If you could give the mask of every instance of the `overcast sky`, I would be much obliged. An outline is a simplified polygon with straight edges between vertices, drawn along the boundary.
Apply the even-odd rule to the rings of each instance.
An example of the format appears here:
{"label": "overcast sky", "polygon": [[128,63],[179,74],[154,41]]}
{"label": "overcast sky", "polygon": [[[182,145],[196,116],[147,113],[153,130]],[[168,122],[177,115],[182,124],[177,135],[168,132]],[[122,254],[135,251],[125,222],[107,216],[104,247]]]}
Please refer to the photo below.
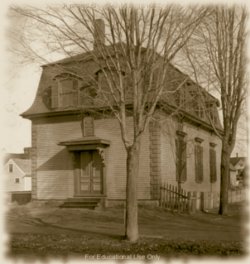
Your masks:
{"label": "overcast sky", "polygon": [[[9,44],[7,35],[8,31],[11,27],[10,20],[6,18],[7,4],[6,9],[2,8],[0,15],[1,21],[1,52],[2,56],[1,65],[1,85],[0,92],[1,104],[0,108],[1,118],[1,151],[3,151],[15,153],[22,152],[24,147],[31,146],[31,121],[21,118],[20,114],[28,109],[31,105],[34,99],[38,86],[41,72],[41,68],[36,65],[22,65],[14,60],[18,58],[12,57],[6,52]],[[242,128],[239,133],[238,147],[234,150],[234,155],[237,151],[240,155],[246,155],[247,146],[246,143],[246,130],[247,124],[245,119],[239,127]],[[17,1],[22,3],[26,1]]]}

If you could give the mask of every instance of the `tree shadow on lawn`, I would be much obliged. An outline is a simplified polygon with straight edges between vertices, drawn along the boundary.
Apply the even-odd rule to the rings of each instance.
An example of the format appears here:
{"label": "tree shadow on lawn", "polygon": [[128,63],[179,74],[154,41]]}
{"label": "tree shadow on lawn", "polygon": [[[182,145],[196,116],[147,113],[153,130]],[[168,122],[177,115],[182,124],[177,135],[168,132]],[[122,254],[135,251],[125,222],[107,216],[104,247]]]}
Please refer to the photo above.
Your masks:
{"label": "tree shadow on lawn", "polygon": [[80,229],[69,227],[65,227],[50,223],[45,222],[39,218],[34,218],[40,226],[52,228],[55,228],[59,230],[68,231],[72,232],[76,234],[82,234],[92,236],[99,237],[99,236],[103,238],[105,237],[109,239],[121,240],[124,239],[124,235],[120,234],[112,234],[105,232],[104,232],[101,230],[96,231],[92,230],[91,231],[86,229]]}
{"label": "tree shadow on lawn", "polygon": [[[117,215],[112,213],[110,219],[103,220],[101,216],[107,216],[115,210],[105,211],[101,212],[82,211],[76,214],[79,219],[77,221],[81,220],[81,214],[87,214],[89,218],[87,218],[88,222],[86,226],[82,225],[81,228],[74,228],[78,225],[66,226],[62,226],[64,221],[60,222],[62,225],[46,222],[46,214],[44,220],[38,217],[33,217],[27,218],[27,222],[35,227],[33,231],[29,233],[13,233],[10,235],[9,256],[12,258],[20,258],[20,257],[37,259],[44,258],[70,258],[73,256],[81,257],[83,260],[86,255],[94,255],[94,262],[97,254],[110,255],[119,254],[128,255],[132,254],[149,255],[158,255],[165,258],[182,258],[185,256],[191,257],[195,256],[204,257],[204,256],[241,257],[246,254],[242,240],[236,241],[222,241],[199,239],[181,239],[171,239],[159,236],[152,230],[149,235],[145,236],[145,232],[140,232],[143,234],[137,243],[132,244],[124,239],[124,225],[122,221],[118,223],[113,223],[111,218],[116,216],[122,213],[117,211]],[[159,208],[150,209],[146,208],[140,208],[139,218],[143,220],[140,225],[150,229],[153,223],[161,230],[161,226],[165,221],[165,225],[171,221],[177,220],[184,223],[189,219],[191,225],[195,224],[197,219],[203,223],[207,222],[208,218],[214,219],[218,215],[211,211],[208,215],[201,213],[194,215],[184,215],[167,212]],[[88,227],[93,222],[91,215],[100,220],[93,230]],[[71,214],[75,211],[66,210],[65,213]],[[116,224],[115,229],[111,224]],[[71,215],[72,219],[74,219],[74,215]],[[40,232],[35,233],[36,229]],[[168,232],[167,228],[164,232]],[[224,220],[223,224],[227,223]],[[179,231],[181,236],[181,230]]]}
{"label": "tree shadow on lawn", "polygon": [[[13,232],[19,232],[22,223],[25,227],[22,232],[34,233],[59,232],[70,233],[70,232],[83,234],[87,233],[96,236],[108,236],[121,239],[125,232],[124,221],[123,217],[124,213],[122,208],[108,208],[101,210],[83,210],[59,209],[55,207],[38,209],[36,212],[30,205],[30,211],[23,215],[19,213],[28,208],[23,208],[19,207],[11,211],[9,215],[11,222],[10,226]],[[175,239],[179,237],[193,239],[202,238],[212,239],[221,235],[218,240],[237,240],[242,241],[241,234],[241,230],[243,225],[241,219],[241,210],[239,211],[241,204],[235,204],[230,216],[219,216],[216,211],[212,210],[206,213],[199,212],[192,215],[175,213],[167,211],[161,208],[153,208],[139,207],[139,225],[140,233],[149,237],[164,237],[170,239]],[[17,219],[12,220],[13,217]]]}

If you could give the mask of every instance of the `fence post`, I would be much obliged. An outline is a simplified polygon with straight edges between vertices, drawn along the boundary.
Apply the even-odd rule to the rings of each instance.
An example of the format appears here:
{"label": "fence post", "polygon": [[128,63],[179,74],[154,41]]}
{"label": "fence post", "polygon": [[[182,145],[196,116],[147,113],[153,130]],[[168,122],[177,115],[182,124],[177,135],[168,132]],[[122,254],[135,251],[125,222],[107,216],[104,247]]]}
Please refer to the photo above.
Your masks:
{"label": "fence post", "polygon": [[180,192],[180,199],[179,197],[180,205],[180,210],[182,213],[183,209],[183,205],[185,200],[184,199],[183,194],[184,196],[183,189],[181,189]]}
{"label": "fence post", "polygon": [[201,211],[203,211],[205,210],[205,196],[204,192],[201,192],[200,195],[201,207],[200,205]]}
{"label": "fence post", "polygon": [[165,188],[164,199],[164,207],[167,207],[168,205],[168,194],[169,196],[168,192],[169,184],[166,184]]}
{"label": "fence post", "polygon": [[194,191],[192,197],[192,212],[194,213],[196,210],[197,194],[197,193],[198,192]]}
{"label": "fence post", "polygon": [[175,198],[174,201],[174,210],[175,208],[178,212],[178,190],[176,185],[174,189],[174,194]]}
{"label": "fence post", "polygon": [[175,206],[175,188],[176,187],[172,186],[172,198],[173,196],[172,203],[172,210],[174,210]]}
{"label": "fence post", "polygon": [[192,212],[191,211],[191,192],[189,191],[187,195],[188,199],[188,203],[187,201],[188,207],[188,213]]}

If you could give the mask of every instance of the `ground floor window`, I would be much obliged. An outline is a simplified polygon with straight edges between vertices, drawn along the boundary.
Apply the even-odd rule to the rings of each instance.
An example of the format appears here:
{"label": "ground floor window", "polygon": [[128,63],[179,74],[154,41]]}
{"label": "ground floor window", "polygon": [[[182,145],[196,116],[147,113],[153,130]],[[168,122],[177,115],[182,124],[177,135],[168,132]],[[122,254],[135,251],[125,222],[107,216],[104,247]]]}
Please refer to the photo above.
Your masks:
{"label": "ground floor window", "polygon": [[185,133],[181,131],[177,131],[177,137],[175,141],[176,147],[176,181],[179,183],[186,181],[187,175],[187,164],[186,160],[187,160],[186,154],[187,144],[185,139],[186,133]]}
{"label": "ground floor window", "polygon": [[194,155],[195,159],[195,179],[196,183],[201,183],[203,180],[203,147],[202,145],[203,139],[199,138],[200,137],[195,137]]}
{"label": "ground floor window", "polygon": [[215,144],[211,143],[210,144],[209,156],[210,168],[210,182],[213,183],[217,181],[217,177],[216,160],[216,155]]}

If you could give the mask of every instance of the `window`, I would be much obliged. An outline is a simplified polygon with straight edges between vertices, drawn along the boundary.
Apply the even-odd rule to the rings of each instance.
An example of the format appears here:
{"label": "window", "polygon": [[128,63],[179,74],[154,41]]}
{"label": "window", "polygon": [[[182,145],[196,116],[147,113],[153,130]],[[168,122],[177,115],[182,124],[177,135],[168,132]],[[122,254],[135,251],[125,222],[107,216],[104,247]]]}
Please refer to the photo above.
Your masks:
{"label": "window", "polygon": [[186,156],[186,152],[187,144],[185,140],[186,133],[185,133],[181,131],[177,131],[177,136],[175,144],[176,144],[176,181],[179,183],[186,181],[187,175]]}
{"label": "window", "polygon": [[216,104],[214,102],[210,103],[212,102],[208,102],[207,104],[206,102],[206,109],[208,117],[208,121],[211,122],[216,125],[217,123],[217,113]]}
{"label": "window", "polygon": [[15,183],[19,183],[20,181],[20,179],[19,178],[15,178]]}
{"label": "window", "polygon": [[210,169],[210,182],[213,183],[217,181],[217,177],[216,160],[216,154],[215,145],[214,143],[210,143],[209,157]]}
{"label": "window", "polygon": [[196,143],[195,144],[194,152],[195,160],[195,179],[196,183],[201,183],[203,180],[203,148],[201,144],[203,140],[199,138],[195,138]]}
{"label": "window", "polygon": [[77,106],[78,102],[78,90],[77,92],[78,84],[78,80],[69,78],[65,79],[63,79],[59,81],[58,85],[59,91],[59,106],[65,107],[76,106]]}
{"label": "window", "polygon": [[79,104],[84,106],[89,105],[93,105],[94,101],[93,99],[97,96],[97,91],[95,87],[91,84],[87,85],[86,85],[80,88],[79,95]]}
{"label": "window", "polygon": [[184,90],[182,89],[181,89],[175,92],[175,98],[176,106],[181,108],[184,109],[185,107],[186,99],[186,95]]}
{"label": "window", "polygon": [[70,74],[62,73],[64,74],[57,75],[54,79],[54,83],[52,87],[51,96],[51,104],[52,108],[62,107],[64,108],[77,106],[79,102],[79,93],[78,89],[81,81],[80,78],[77,77]]}
{"label": "window", "polygon": [[110,87],[114,88],[120,85],[120,77],[122,77],[123,86],[124,84],[126,87],[126,76],[124,71],[118,72],[117,69],[114,68],[109,70],[108,68],[104,68],[99,70],[95,73],[96,77],[96,80],[98,84],[99,88],[109,88],[110,90]]}
{"label": "window", "polygon": [[197,98],[194,98],[193,102],[193,106],[194,112],[196,116],[203,119],[204,117],[204,108],[202,104],[201,99],[200,97],[195,97]]}
{"label": "window", "polygon": [[12,173],[13,171],[13,164],[9,164],[9,172]]}

